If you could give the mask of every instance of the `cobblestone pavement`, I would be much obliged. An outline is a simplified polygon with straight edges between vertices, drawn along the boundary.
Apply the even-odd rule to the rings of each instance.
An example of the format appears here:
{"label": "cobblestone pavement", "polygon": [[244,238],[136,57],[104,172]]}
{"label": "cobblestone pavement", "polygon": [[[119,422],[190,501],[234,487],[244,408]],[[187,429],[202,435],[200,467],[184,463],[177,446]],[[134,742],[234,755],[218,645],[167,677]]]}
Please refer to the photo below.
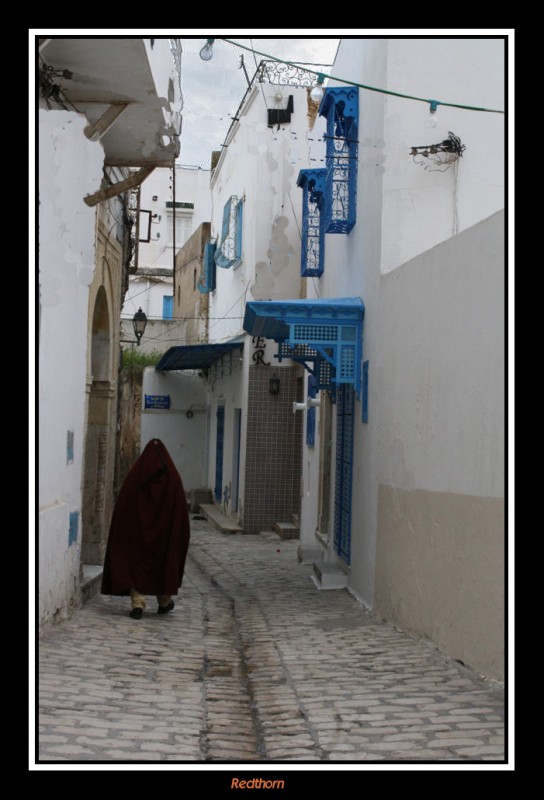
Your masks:
{"label": "cobblestone pavement", "polygon": [[153,761],[232,762],[459,761],[500,762],[504,757],[502,688],[446,657],[427,642],[411,638],[365,611],[347,591],[317,591],[309,578],[310,568],[296,562],[297,541],[282,541],[272,534],[257,536],[223,536],[205,522],[193,521],[188,563],[182,589],[171,614],[158,616],[154,598],[139,621],[128,618],[129,599],[96,596],[70,619],[48,628],[39,641],[39,761]]}

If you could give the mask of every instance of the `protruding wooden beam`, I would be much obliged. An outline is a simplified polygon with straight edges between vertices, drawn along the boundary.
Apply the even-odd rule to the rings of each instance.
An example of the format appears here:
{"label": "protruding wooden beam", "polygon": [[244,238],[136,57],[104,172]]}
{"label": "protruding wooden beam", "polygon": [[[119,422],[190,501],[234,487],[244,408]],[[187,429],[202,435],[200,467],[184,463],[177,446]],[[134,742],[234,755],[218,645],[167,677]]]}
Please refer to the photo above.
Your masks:
{"label": "protruding wooden beam", "polygon": [[112,186],[100,190],[83,198],[85,203],[90,207],[94,206],[100,202],[116,196],[132,188],[141,184],[155,168],[155,166],[147,166],[142,168],[136,173]]}
{"label": "protruding wooden beam", "polygon": [[87,125],[84,129],[84,134],[90,141],[98,141],[115,123],[121,114],[125,111],[129,104],[127,103],[115,103],[110,105],[101,117],[94,123]]}

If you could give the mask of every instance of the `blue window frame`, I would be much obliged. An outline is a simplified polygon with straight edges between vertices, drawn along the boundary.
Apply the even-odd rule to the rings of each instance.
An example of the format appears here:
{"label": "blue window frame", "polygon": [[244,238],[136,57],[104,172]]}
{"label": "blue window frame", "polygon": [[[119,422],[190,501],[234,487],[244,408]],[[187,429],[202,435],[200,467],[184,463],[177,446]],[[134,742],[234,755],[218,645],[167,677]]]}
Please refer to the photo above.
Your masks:
{"label": "blue window frame", "polygon": [[204,293],[214,292],[216,285],[216,266],[215,262],[216,242],[209,241],[205,244],[202,271],[197,287],[199,292]]}
{"label": "blue window frame", "polygon": [[326,186],[324,200],[325,233],[349,233],[355,224],[356,218],[356,183],[357,179],[359,110],[358,105],[358,89],[354,87],[334,87],[326,89],[318,114],[327,118],[326,143]]}
{"label": "blue window frame", "polygon": [[368,423],[368,395],[369,389],[368,385],[369,373],[369,362],[365,361],[363,364],[362,379],[362,423]]}
{"label": "blue window frame", "polygon": [[164,295],[163,298],[163,319],[173,319],[173,295]]}
{"label": "blue window frame", "polygon": [[225,269],[231,268],[242,260],[243,213],[243,199],[239,201],[236,196],[231,196],[227,201],[224,207],[221,234],[221,238],[215,253],[215,262],[218,267]]}
{"label": "blue window frame", "polygon": [[325,189],[326,169],[300,170],[296,184],[303,189],[302,222],[301,277],[319,277],[323,274],[325,237],[323,206],[323,196]]}

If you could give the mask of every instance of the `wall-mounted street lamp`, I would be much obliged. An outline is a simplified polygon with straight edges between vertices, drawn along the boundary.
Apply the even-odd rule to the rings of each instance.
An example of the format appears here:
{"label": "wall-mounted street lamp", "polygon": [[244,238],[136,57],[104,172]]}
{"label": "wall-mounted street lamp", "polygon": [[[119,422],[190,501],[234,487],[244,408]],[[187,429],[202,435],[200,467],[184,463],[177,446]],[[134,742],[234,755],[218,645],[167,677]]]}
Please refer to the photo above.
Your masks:
{"label": "wall-mounted street lamp", "polygon": [[133,317],[133,327],[136,341],[132,340],[125,340],[121,339],[120,341],[124,343],[136,344],[138,347],[140,344],[146,327],[147,321],[146,315],[140,307]]}

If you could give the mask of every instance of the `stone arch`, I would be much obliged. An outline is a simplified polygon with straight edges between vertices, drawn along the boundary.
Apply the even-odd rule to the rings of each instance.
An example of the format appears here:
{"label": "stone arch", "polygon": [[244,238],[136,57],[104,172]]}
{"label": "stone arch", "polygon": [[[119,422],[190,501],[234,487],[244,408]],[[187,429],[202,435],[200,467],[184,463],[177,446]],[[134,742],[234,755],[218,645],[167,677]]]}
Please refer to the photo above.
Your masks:
{"label": "stone arch", "polygon": [[92,322],[91,349],[91,373],[93,377],[93,383],[96,381],[108,381],[110,377],[111,351],[111,330],[108,302],[106,292],[104,286],[100,286],[96,296]]}
{"label": "stone arch", "polygon": [[94,299],[90,343],[90,356],[91,380],[88,390],[88,398],[83,491],[82,528],[82,543],[81,560],[84,565],[102,565],[107,539],[107,529],[111,500],[111,487],[113,480],[111,461],[112,444],[114,440],[114,402],[115,388],[111,373],[113,339],[111,322],[110,305],[104,285],[100,285]]}

